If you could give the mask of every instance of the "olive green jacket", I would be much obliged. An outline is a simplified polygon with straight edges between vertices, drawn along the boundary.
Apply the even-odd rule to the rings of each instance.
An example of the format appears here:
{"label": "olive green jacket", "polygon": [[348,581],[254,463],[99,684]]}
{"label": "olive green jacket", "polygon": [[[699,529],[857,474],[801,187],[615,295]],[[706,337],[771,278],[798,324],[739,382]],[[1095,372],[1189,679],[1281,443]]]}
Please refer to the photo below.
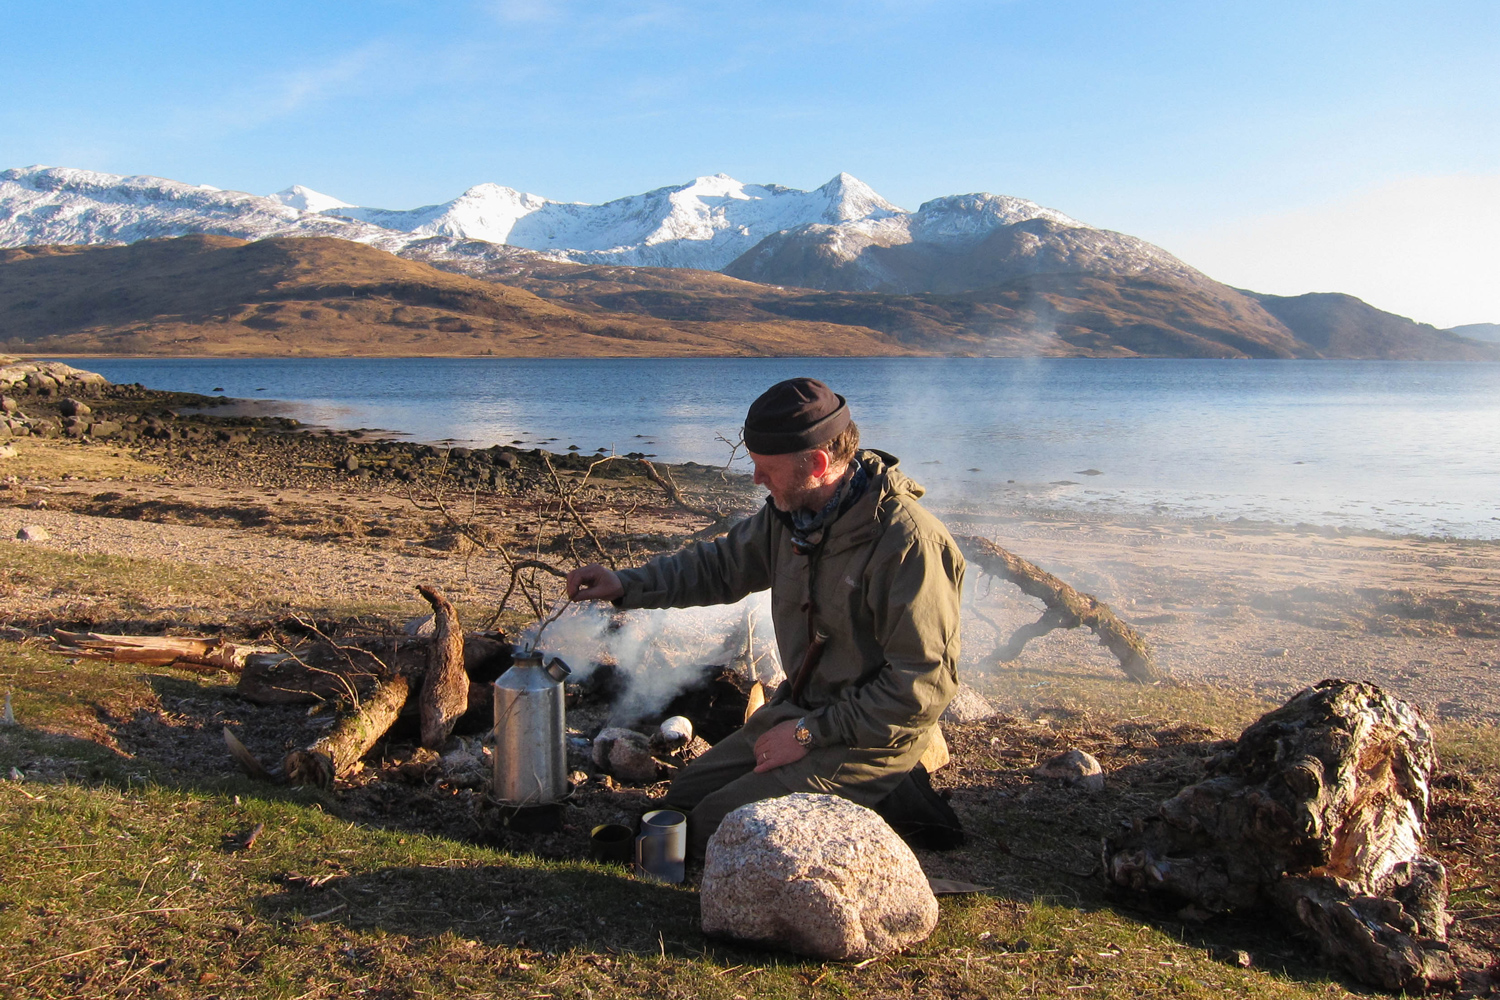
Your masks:
{"label": "olive green jacket", "polygon": [[[871,480],[865,493],[827,528],[823,546],[810,557],[793,552],[789,525],[770,503],[714,541],[698,543],[619,574],[625,592],[616,605],[626,608],[661,608],[733,603],[753,592],[771,589],[773,617],[781,661],[789,676],[794,676],[809,645],[809,594],[816,607],[814,627],[828,634],[824,651],[800,699],[816,744],[903,753],[925,738],[956,691],[961,587],[966,564],[944,525],[916,502],[925,490],[896,469],[897,459],[881,452],[863,450],[859,456]],[[771,702],[788,700],[790,684],[783,684]]]}

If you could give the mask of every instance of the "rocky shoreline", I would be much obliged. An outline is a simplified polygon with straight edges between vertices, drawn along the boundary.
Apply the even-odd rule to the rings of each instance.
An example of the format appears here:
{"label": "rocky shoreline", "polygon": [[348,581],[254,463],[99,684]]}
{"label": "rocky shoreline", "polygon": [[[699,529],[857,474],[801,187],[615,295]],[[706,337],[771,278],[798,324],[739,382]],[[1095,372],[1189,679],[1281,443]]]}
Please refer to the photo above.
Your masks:
{"label": "rocky shoreline", "polygon": [[[266,487],[336,487],[357,481],[374,487],[439,482],[466,489],[516,494],[545,487],[551,470],[574,473],[589,469],[591,479],[620,480],[632,477],[634,462],[647,456],[637,453],[603,459],[570,451],[558,453],[496,445],[488,448],[446,447],[308,427],[295,419],[271,415],[218,414],[213,411],[247,402],[226,397],[154,390],[137,384],[115,385],[100,375],[57,362],[31,362],[0,355],[0,441],[32,437],[118,445],[140,450],[140,455],[193,471],[199,478],[249,480]],[[693,480],[709,468],[689,462],[671,468]],[[720,481],[748,482],[747,477],[730,475]]]}

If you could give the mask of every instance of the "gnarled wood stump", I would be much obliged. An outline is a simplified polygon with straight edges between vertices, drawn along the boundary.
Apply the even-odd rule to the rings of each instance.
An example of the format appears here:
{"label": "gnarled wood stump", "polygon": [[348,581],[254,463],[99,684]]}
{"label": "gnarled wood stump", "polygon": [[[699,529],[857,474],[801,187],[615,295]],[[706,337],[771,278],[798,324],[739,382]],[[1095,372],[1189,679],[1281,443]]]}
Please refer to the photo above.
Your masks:
{"label": "gnarled wood stump", "polygon": [[429,659],[423,680],[419,702],[422,747],[439,751],[450,735],[458,718],[468,709],[469,680],[464,668],[464,639],[454,607],[439,591],[427,586],[418,586],[418,590],[434,611],[434,630],[429,650]]}
{"label": "gnarled wood stump", "polygon": [[1130,831],[1104,842],[1105,872],[1113,883],[1194,915],[1264,907],[1280,910],[1320,944],[1324,953],[1362,981],[1387,990],[1413,990],[1453,981],[1456,972],[1446,949],[1446,880],[1442,864],[1422,853],[1430,775],[1436,762],[1430,728],[1415,708],[1368,684],[1326,679],[1246,728],[1234,748],[1214,760],[1214,775],[1161,803],[1155,814],[1136,820]]}

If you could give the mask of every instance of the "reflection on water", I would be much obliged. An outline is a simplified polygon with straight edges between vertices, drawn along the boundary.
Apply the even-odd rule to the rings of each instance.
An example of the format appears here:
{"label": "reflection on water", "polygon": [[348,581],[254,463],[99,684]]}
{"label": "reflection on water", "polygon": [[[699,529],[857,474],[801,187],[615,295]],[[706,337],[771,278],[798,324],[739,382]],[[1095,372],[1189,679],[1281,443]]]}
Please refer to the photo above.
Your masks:
{"label": "reflection on water", "polygon": [[770,383],[796,375],[819,376],[848,398],[867,445],[896,453],[938,504],[1020,502],[1115,512],[1252,518],[1500,538],[1500,364],[1370,362],[1018,359],[473,359],[73,359],[117,382],[279,402],[280,412],[338,429],[381,428],[424,441],[647,453],[672,461],[723,462],[749,402]]}

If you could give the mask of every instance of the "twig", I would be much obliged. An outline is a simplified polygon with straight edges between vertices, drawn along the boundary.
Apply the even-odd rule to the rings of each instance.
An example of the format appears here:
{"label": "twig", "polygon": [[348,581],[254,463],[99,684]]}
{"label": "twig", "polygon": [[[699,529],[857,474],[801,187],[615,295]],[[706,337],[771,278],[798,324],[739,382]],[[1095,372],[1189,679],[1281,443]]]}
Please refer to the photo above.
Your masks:
{"label": "twig", "polygon": [[730,467],[738,456],[739,451],[743,446],[743,429],[733,442],[722,433],[716,433],[715,437],[730,448],[729,456],[720,471],[720,478],[727,482]]}
{"label": "twig", "polygon": [[88,920],[80,921],[80,925],[86,925],[134,916],[151,914],[186,911],[192,907],[162,907],[122,912]]}
{"label": "twig", "polygon": [[562,615],[573,602],[565,593],[556,603],[553,608],[541,621],[529,644],[529,652],[534,651],[539,647],[542,634],[545,629]]}
{"label": "twig", "polygon": [[686,512],[701,517],[710,519],[710,523],[693,534],[700,536],[719,531],[729,519],[729,515],[720,509],[704,507],[690,502],[684,495],[669,473],[663,474],[648,460],[643,458],[636,461],[647,477],[662,490],[673,505]]}
{"label": "twig", "polygon": [[542,458],[560,502],[571,515],[579,527],[592,542],[603,559],[613,568],[615,564],[614,559],[579,512],[573,502],[573,498],[596,466],[614,457],[597,460],[589,465],[579,483],[575,485],[572,491],[566,490],[548,456],[544,451]]}
{"label": "twig", "polygon": [[49,964],[107,949],[128,947],[126,945],[106,944],[58,956],[39,962],[9,974],[13,977],[17,976]]}
{"label": "twig", "polygon": [[308,915],[305,919],[309,921],[313,921],[327,917],[347,908],[347,903],[341,903],[329,909],[316,914]]}

